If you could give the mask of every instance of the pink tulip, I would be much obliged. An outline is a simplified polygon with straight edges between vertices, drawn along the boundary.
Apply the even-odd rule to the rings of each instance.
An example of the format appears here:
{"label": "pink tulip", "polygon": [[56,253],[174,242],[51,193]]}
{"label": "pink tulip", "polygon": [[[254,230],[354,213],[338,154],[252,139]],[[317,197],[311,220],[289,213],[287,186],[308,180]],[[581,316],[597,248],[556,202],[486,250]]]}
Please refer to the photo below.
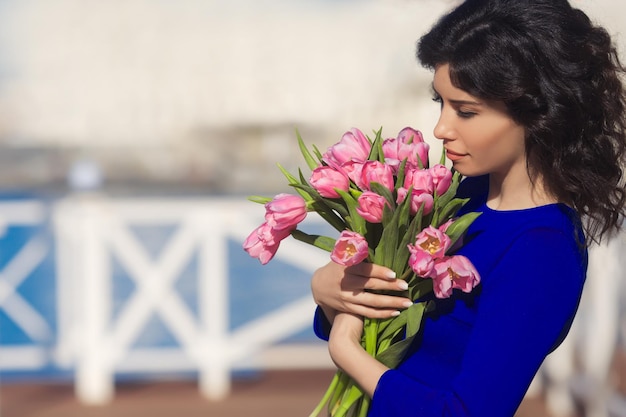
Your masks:
{"label": "pink tulip", "polygon": [[466,257],[459,255],[443,258],[435,261],[433,281],[433,287],[435,295],[439,298],[448,298],[452,293],[453,288],[457,288],[465,292],[469,292],[480,283],[480,277],[476,269]]}
{"label": "pink tulip", "polygon": [[369,190],[371,182],[376,182],[393,191],[395,187],[392,167],[377,161],[370,161],[372,160],[364,162],[361,172],[361,180],[363,189]]}
{"label": "pink tulip", "polygon": [[368,245],[366,239],[361,235],[355,232],[347,230],[341,231],[341,233],[335,244],[333,251],[331,253],[331,258],[334,262],[346,266],[356,265],[366,259],[368,255]]}
{"label": "pink tulip", "polygon": [[438,196],[443,195],[449,188],[451,184],[453,175],[450,169],[445,166],[440,164],[437,164],[429,169],[434,185],[436,191]]}
{"label": "pink tulip", "polygon": [[289,230],[278,230],[274,229],[267,223],[263,223],[248,236],[243,245],[244,250],[252,257],[259,259],[262,265],[266,264],[273,258],[277,251],[282,240],[289,236],[290,232]]}
{"label": "pink tulip", "polygon": [[435,262],[433,270],[433,277],[432,275],[433,283],[433,291],[436,297],[441,299],[445,298],[449,298],[452,294],[453,290],[453,285],[451,275],[447,263],[444,259],[440,259]]}
{"label": "pink tulip", "polygon": [[404,143],[409,143],[424,142],[423,136],[421,132],[410,127],[404,127],[398,134],[397,139]]}
{"label": "pink tulip", "polygon": [[337,193],[336,189],[344,191],[348,191],[350,181],[346,174],[328,166],[321,166],[315,169],[314,169],[310,178],[310,185],[317,190],[322,197],[331,198],[338,198],[341,196]]}
{"label": "pink tulip", "polygon": [[406,247],[408,247],[410,253],[410,257],[408,263],[411,268],[418,276],[425,277],[430,277],[434,267],[434,260],[430,253],[426,252],[421,248],[410,244]]}
{"label": "pink tulip", "polygon": [[[433,196],[429,193],[418,190],[416,192],[415,190],[411,193],[410,200],[410,213],[414,216],[423,205],[422,214],[428,214],[432,211],[434,202]],[[408,191],[409,190],[401,186],[397,191],[397,203],[400,204],[406,199]]]}
{"label": "pink tulip", "polygon": [[389,203],[384,197],[369,191],[365,191],[358,197],[358,205],[356,208],[357,213],[363,217],[367,221],[371,223],[381,223],[383,218],[383,213],[385,205],[389,205]]}
{"label": "pink tulip", "polygon": [[453,287],[461,290],[464,292],[468,293],[480,283],[480,275],[468,258],[461,255],[456,255],[451,257],[450,262],[450,269],[454,272]]}
{"label": "pink tulip", "polygon": [[411,185],[414,191],[426,192],[432,194],[435,188],[433,178],[431,173],[429,169],[410,168],[405,171],[404,187],[408,189]]}
{"label": "pink tulip", "polygon": [[422,167],[428,167],[428,153],[430,146],[424,142],[421,133],[409,127],[407,127],[400,132],[397,139],[388,139],[383,142],[382,147],[386,163],[393,167],[395,173],[403,160],[407,158],[407,166],[413,168],[420,168],[420,162]]}
{"label": "pink tulip", "polygon": [[454,222],[455,219],[449,219],[449,220],[439,226],[438,228],[441,232],[445,233],[450,225]]}
{"label": "pink tulip", "polygon": [[266,212],[265,219],[269,226],[277,230],[289,230],[294,228],[307,216],[307,209],[305,200],[299,196],[287,194],[279,194],[271,201],[265,204]]}
{"label": "pink tulip", "polygon": [[419,247],[435,258],[441,258],[445,256],[446,252],[451,247],[451,240],[444,232],[432,226],[429,226],[416,235],[415,246]]}
{"label": "pink tulip", "polygon": [[350,161],[343,164],[339,169],[345,173],[359,188],[363,189],[364,187],[361,178],[362,169],[364,164],[363,162]]}
{"label": "pink tulip", "polygon": [[353,161],[364,162],[368,158],[371,148],[371,144],[367,138],[359,129],[354,128],[344,134],[339,142],[329,148],[323,156],[323,160],[332,166],[340,166],[349,161]]}

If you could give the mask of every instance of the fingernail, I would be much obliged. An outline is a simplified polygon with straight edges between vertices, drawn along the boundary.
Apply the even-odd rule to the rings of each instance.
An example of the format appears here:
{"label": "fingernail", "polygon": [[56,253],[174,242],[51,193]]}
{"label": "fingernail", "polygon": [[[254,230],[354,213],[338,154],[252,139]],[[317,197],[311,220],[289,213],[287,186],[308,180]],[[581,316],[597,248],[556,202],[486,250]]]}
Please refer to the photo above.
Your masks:
{"label": "fingernail", "polygon": [[405,307],[409,308],[410,307],[413,305],[413,302],[409,301],[404,301],[402,305]]}
{"label": "fingernail", "polygon": [[391,279],[395,279],[396,277],[396,273],[393,271],[389,271],[384,275],[388,278]]}
{"label": "fingernail", "polygon": [[391,314],[392,317],[396,317],[400,315],[402,313],[399,311],[393,311]]}
{"label": "fingernail", "polygon": [[406,281],[402,281],[402,280],[398,282],[398,287],[402,290],[407,290],[409,287],[408,283]]}

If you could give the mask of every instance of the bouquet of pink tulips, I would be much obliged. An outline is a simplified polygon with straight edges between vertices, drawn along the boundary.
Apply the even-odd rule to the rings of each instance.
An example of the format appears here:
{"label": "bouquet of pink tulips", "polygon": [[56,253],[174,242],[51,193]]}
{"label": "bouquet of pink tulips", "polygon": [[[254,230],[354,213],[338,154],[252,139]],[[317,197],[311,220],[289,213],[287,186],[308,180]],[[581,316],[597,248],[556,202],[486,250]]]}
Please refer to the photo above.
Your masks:
{"label": "bouquet of pink tulips", "polygon": [[[439,162],[431,167],[428,158],[429,146],[418,131],[408,127],[399,132],[396,138],[383,139],[381,128],[372,140],[357,129],[352,129],[344,134],[339,142],[322,154],[315,146],[311,152],[298,134],[298,142],[306,163],[312,171],[307,180],[301,170],[296,177],[278,165],[297,195],[280,194],[273,198],[249,197],[253,201],[266,205],[265,222],[251,233],[244,243],[244,249],[263,264],[269,262],[277,251],[282,240],[290,236],[328,251],[333,262],[348,266],[367,261],[388,267],[396,272],[396,276],[408,282],[407,296],[417,302],[397,316],[389,319],[365,319],[362,344],[369,354],[391,368],[398,365],[420,329],[424,313],[435,304],[420,300],[433,291],[437,298],[448,298],[455,288],[469,293],[481,280],[468,258],[451,254],[458,245],[463,234],[479,213],[467,213],[457,218],[457,212],[467,201],[455,197],[461,175],[444,166],[444,154]],[[316,417],[328,404],[328,414],[333,417],[366,416],[371,401],[346,374],[338,370],[325,395],[311,415]],[[316,212],[339,232],[336,238],[305,233],[297,227],[311,210]]]}

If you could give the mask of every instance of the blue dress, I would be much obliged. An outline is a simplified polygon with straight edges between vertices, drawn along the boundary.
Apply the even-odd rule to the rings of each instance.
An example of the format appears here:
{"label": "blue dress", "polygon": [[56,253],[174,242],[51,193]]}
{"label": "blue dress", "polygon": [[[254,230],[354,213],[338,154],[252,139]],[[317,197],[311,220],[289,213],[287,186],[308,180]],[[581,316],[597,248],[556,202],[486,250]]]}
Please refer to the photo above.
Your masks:
{"label": "blue dress", "polygon": [[[456,416],[505,417],[514,415],[543,359],[561,343],[568,331],[578,306],[586,276],[587,258],[580,222],[574,211],[563,204],[553,204],[522,210],[498,211],[487,208],[488,177],[465,178],[459,190],[459,196],[471,198],[463,210],[483,212],[468,230],[463,247],[457,252],[469,258],[481,275],[481,284],[470,294],[455,292],[450,299],[437,301],[437,309],[425,318],[422,336],[398,368],[386,371],[379,381],[373,396],[369,417],[411,417]],[[319,337],[326,339],[328,335],[328,324],[319,308],[313,325]]]}

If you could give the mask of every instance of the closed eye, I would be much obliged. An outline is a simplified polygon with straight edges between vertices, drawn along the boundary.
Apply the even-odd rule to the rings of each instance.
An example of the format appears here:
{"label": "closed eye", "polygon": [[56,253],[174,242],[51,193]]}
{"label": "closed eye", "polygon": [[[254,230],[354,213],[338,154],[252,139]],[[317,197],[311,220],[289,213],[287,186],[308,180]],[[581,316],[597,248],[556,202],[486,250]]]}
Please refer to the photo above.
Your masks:
{"label": "closed eye", "polygon": [[461,118],[468,119],[473,117],[478,113],[472,112],[457,110],[457,116]]}
{"label": "closed eye", "polygon": [[[451,103],[455,109],[456,113],[459,118],[468,119],[473,117],[478,114],[473,111],[467,111],[461,110],[461,106],[465,105],[464,101],[455,100]],[[441,108],[443,109],[444,102],[440,94],[433,88],[432,90],[433,96],[432,94],[432,99],[434,102],[439,103]],[[479,103],[472,103],[471,104],[479,105]]]}

